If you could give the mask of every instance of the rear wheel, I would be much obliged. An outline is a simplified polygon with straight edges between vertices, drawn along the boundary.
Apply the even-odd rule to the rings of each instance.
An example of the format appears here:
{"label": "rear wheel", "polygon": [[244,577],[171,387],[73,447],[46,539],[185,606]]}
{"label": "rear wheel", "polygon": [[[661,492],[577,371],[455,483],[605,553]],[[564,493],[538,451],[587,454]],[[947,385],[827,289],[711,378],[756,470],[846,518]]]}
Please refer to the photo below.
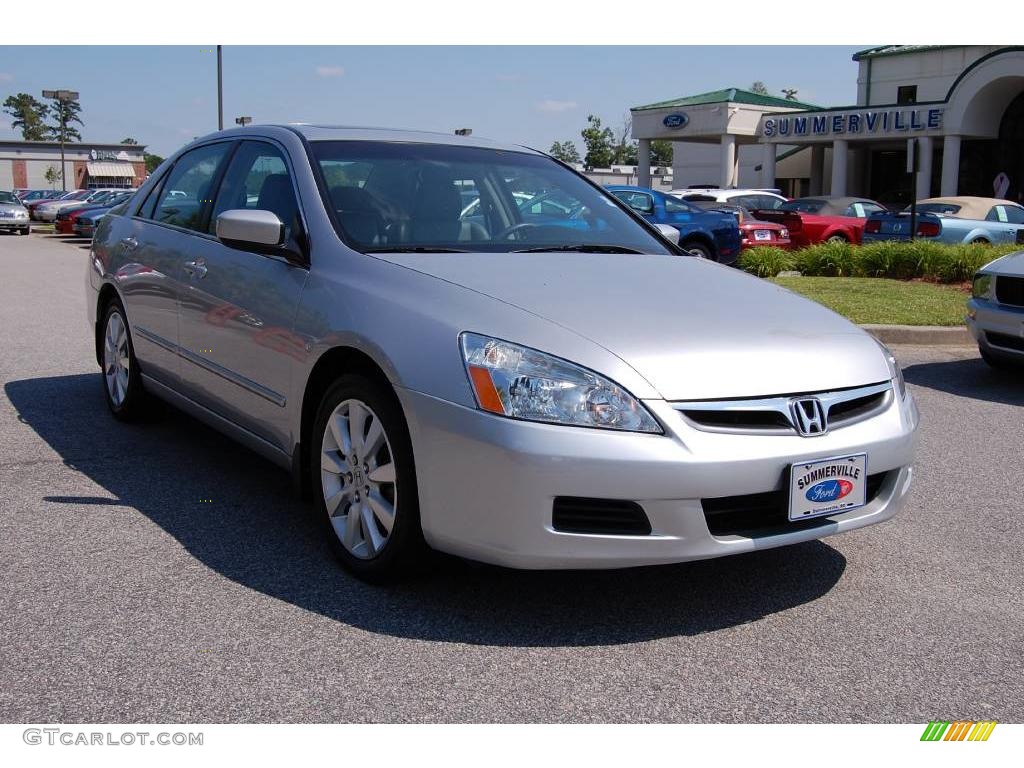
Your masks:
{"label": "rear wheel", "polygon": [[311,471],[316,515],[334,553],[344,567],[360,578],[374,582],[388,581],[407,572],[420,564],[427,550],[420,527],[418,497],[411,444],[404,418],[395,399],[374,381],[359,375],[345,375],[338,379],[322,400],[313,431]]}
{"label": "rear wheel", "polygon": [[847,238],[843,236],[838,234],[834,234],[827,238],[826,241],[828,243],[846,243],[848,242]]}
{"label": "rear wheel", "polygon": [[130,331],[124,310],[119,300],[114,300],[108,305],[104,318],[102,342],[102,358],[104,391],[108,406],[115,417],[124,421],[132,421],[140,417],[145,409],[145,394],[143,390],[139,368],[135,355]]}

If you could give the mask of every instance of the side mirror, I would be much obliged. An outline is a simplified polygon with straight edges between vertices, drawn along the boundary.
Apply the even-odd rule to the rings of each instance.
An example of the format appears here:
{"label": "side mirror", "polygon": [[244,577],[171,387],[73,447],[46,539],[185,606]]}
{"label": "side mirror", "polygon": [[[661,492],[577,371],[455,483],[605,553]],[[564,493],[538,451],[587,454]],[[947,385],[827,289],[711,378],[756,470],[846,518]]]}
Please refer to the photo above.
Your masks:
{"label": "side mirror", "polygon": [[216,219],[216,234],[219,240],[230,246],[245,250],[254,250],[260,252],[273,251],[284,244],[285,227],[277,215],[270,211],[262,210],[232,209],[221,213]]}
{"label": "side mirror", "polygon": [[655,226],[662,236],[675,245],[679,245],[680,235],[680,231],[675,227],[665,224],[656,224]]}

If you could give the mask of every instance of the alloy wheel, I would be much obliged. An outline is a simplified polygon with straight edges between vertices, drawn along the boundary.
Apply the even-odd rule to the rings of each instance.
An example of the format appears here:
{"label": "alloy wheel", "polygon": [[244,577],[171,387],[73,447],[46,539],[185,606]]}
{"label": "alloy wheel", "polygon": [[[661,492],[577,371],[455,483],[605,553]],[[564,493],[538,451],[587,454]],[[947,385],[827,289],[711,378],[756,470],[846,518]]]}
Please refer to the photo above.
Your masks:
{"label": "alloy wheel", "polygon": [[390,442],[380,418],[367,404],[357,399],[347,399],[338,404],[328,419],[321,446],[321,482],[325,507],[336,535],[347,551],[361,559],[373,559],[384,549],[394,528],[397,509],[397,490],[394,457]]}
{"label": "alloy wheel", "polygon": [[130,358],[127,333],[122,316],[119,312],[113,312],[109,315],[104,336],[104,375],[108,394],[114,406],[119,407],[123,405],[128,393]]}

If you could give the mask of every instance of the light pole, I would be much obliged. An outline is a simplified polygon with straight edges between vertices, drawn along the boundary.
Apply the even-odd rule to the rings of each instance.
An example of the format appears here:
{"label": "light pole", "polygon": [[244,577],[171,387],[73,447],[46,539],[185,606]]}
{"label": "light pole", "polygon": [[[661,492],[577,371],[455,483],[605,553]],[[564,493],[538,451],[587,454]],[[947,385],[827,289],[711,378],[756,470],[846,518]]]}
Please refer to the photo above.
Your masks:
{"label": "light pole", "polygon": [[235,118],[235,123],[243,127],[253,122],[251,116],[240,116]]}
{"label": "light pole", "polygon": [[[65,110],[61,107],[59,111],[61,129],[60,130],[61,172],[62,190],[67,191],[66,183],[65,162],[65,135],[66,131]],[[43,90],[42,94],[44,98],[52,99],[57,101],[61,104],[73,101],[77,101],[79,97],[79,93],[75,91],[65,90]]]}
{"label": "light pole", "polygon": [[223,130],[223,97],[222,74],[222,45],[217,45],[217,78],[218,100],[218,130]]}

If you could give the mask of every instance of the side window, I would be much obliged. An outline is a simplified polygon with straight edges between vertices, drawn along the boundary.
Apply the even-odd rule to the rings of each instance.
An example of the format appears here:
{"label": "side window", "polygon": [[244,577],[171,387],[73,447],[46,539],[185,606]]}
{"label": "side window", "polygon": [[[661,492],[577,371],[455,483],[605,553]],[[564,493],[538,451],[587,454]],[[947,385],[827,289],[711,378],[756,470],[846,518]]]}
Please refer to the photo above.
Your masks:
{"label": "side window", "polygon": [[154,215],[154,210],[167,174],[166,173],[157,179],[144,200],[137,210],[136,215],[148,219],[152,219]]}
{"label": "side window", "polygon": [[1008,223],[1017,224],[1024,224],[1024,208],[1013,206],[1003,206],[1006,212],[1007,219]]}
{"label": "side window", "polygon": [[1000,205],[996,205],[991,208],[986,217],[986,221],[1000,222],[1004,222],[1007,220],[1005,214],[1004,207]]}
{"label": "side window", "polygon": [[654,209],[653,201],[651,197],[643,193],[628,191],[616,191],[612,193],[632,209],[640,213],[648,214],[653,213]]}
{"label": "side window", "polygon": [[285,226],[286,238],[294,233],[298,220],[298,207],[290,174],[282,152],[270,143],[256,141],[244,141],[232,159],[220,188],[208,226],[209,233],[215,233],[217,216],[225,211],[238,209],[263,210],[275,213]]}
{"label": "side window", "polygon": [[668,196],[665,196],[664,201],[666,211],[672,213],[690,213],[694,212],[692,207],[687,204]]}
{"label": "side window", "polygon": [[213,186],[220,168],[231,146],[227,141],[193,149],[181,157],[170,172],[163,186],[152,218],[156,221],[198,231],[202,230],[204,219],[212,204]]}

